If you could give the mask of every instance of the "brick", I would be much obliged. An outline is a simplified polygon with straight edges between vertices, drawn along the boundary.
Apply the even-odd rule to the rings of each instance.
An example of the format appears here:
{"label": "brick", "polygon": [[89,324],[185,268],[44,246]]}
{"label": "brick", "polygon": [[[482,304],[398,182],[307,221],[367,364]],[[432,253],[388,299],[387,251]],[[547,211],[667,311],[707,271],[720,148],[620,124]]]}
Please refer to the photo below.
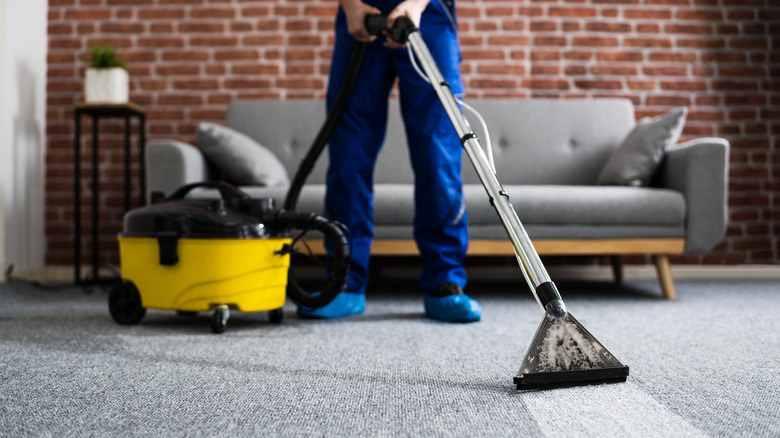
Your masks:
{"label": "brick", "polygon": [[649,54],[648,59],[653,62],[676,63],[692,63],[696,61],[697,57],[696,53],[692,52],[653,52]]}
{"label": "brick", "polygon": [[321,79],[317,78],[281,78],[276,81],[277,86],[284,89],[323,89],[325,86],[325,81]]}
{"label": "brick", "polygon": [[256,60],[260,59],[260,53],[256,50],[222,50],[214,52],[214,59],[217,61],[227,61],[250,60]]}
{"label": "brick", "polygon": [[181,22],[177,24],[179,32],[190,34],[195,33],[224,33],[226,29],[226,25],[220,22],[198,21],[191,21]]}
{"label": "brick", "polygon": [[626,33],[631,31],[631,26],[629,23],[611,22],[588,22],[585,29],[590,32],[609,32]]}
{"label": "brick", "polygon": [[548,14],[551,17],[581,18],[592,18],[598,16],[598,9],[591,7],[550,7]]}
{"label": "brick", "polygon": [[557,51],[548,51],[532,50],[530,59],[533,61],[556,61],[561,59],[561,52]]}
{"label": "brick", "polygon": [[626,9],[624,12],[624,18],[632,20],[670,20],[672,17],[672,12],[667,9]]}
{"label": "brick", "polygon": [[618,80],[575,80],[574,84],[577,88],[584,89],[617,90],[622,89],[622,83]]}
{"label": "brick", "polygon": [[233,65],[232,69],[232,73],[242,75],[277,75],[281,72],[281,68],[277,65],[273,64],[263,64],[251,63],[253,64],[239,65]]}
{"label": "brick", "polygon": [[[554,32],[558,29],[558,24],[553,21],[535,21],[530,23],[530,28],[531,32]],[[483,30],[478,28],[477,30],[479,31]]]}
{"label": "brick", "polygon": [[753,49],[768,49],[768,41],[764,38],[731,38],[729,41],[729,48],[736,49],[750,50]]}
{"label": "brick", "polygon": [[67,10],[65,13],[65,19],[69,21],[80,20],[90,21],[107,20],[111,18],[111,10],[78,10],[74,9],[72,10]]}
{"label": "brick", "polygon": [[524,87],[536,90],[568,90],[570,87],[569,81],[566,79],[530,79],[522,81]]}
{"label": "brick", "polygon": [[191,9],[189,15],[191,18],[200,19],[231,19],[236,17],[236,10],[232,8],[207,7],[205,8],[197,7]]}
{"label": "brick", "polygon": [[139,9],[137,12],[139,20],[182,20],[185,16],[185,11],[181,9],[160,8],[156,7],[149,9]]}
{"label": "brick", "polygon": [[190,37],[189,40],[191,46],[195,46],[212,47],[221,46],[225,47],[230,46],[238,46],[238,38],[233,36],[211,36],[203,37],[197,36],[199,37]]}
{"label": "brick", "polygon": [[488,44],[491,46],[523,46],[528,45],[528,36],[492,36],[488,38]]}
{"label": "brick", "polygon": [[291,35],[288,40],[288,44],[292,46],[317,46],[322,44],[322,37],[319,35]]}
{"label": "brick", "polygon": [[723,11],[720,9],[678,9],[676,13],[676,18],[679,20],[685,20],[708,21],[714,22],[723,20]]}
{"label": "brick", "polygon": [[241,89],[239,88],[260,89],[271,88],[272,84],[272,81],[268,79],[241,79],[236,78],[232,79],[224,79],[224,87],[230,89]]}
{"label": "brick", "polygon": [[687,67],[683,66],[644,66],[642,69],[643,74],[650,76],[687,76]]}
{"label": "brick", "polygon": [[626,81],[629,90],[644,91],[652,90],[656,89],[656,82],[651,80],[630,80],[630,79]]}
{"label": "brick", "polygon": [[672,41],[668,38],[653,38],[647,37],[645,38],[626,38],[623,44],[627,47],[654,48],[672,48]]}
{"label": "brick", "polygon": [[606,52],[600,51],[597,55],[597,61],[616,62],[642,62],[645,56],[640,52]]}
{"label": "brick", "polygon": [[517,65],[495,64],[483,64],[477,67],[477,73],[481,74],[494,75],[523,75],[527,73],[524,65]]}
{"label": "brick", "polygon": [[707,24],[697,25],[699,24],[678,24],[673,23],[669,24],[664,24],[664,32],[668,34],[688,34],[707,35],[713,33],[713,29],[711,25]]}
{"label": "brick", "polygon": [[519,87],[519,81],[515,79],[505,79],[483,78],[474,78],[469,81],[469,86],[476,89],[511,89]]}
{"label": "brick", "polygon": [[596,65],[591,68],[592,74],[598,76],[610,75],[623,76],[636,76],[638,73],[638,67],[631,65]]}
{"label": "brick", "polygon": [[636,25],[636,33],[642,33],[657,34],[661,32],[661,26],[657,24],[640,23]]}
{"label": "brick", "polygon": [[100,32],[105,33],[142,33],[146,30],[144,24],[140,23],[104,23],[100,25]]}
{"label": "brick", "polygon": [[712,89],[716,91],[743,91],[758,90],[758,84],[754,81],[725,80],[714,80],[712,83]]}
{"label": "brick", "polygon": [[617,38],[611,37],[592,37],[574,36],[572,42],[573,46],[601,47],[611,47],[618,46],[619,42]]}
{"label": "brick", "polygon": [[266,6],[255,6],[251,7],[245,7],[240,10],[241,17],[266,17],[271,15],[271,8]]}
{"label": "brick", "polygon": [[533,38],[533,46],[566,46],[566,37],[552,36],[537,36]]}
{"label": "brick", "polygon": [[564,57],[566,60],[587,61],[593,58],[593,54],[588,51],[574,50],[576,51],[568,51],[564,53]]}
{"label": "brick", "polygon": [[284,37],[281,35],[251,35],[243,38],[243,44],[253,46],[282,46],[284,43]]}
{"label": "brick", "polygon": [[184,39],[180,37],[158,37],[154,38],[138,38],[138,47],[161,48],[185,47]]}
{"label": "brick", "polygon": [[208,51],[196,50],[187,50],[185,51],[162,51],[162,60],[168,62],[193,61],[200,61],[198,62],[208,61],[210,58]]}
{"label": "brick", "polygon": [[721,49],[726,47],[726,40],[722,38],[703,38],[678,38],[676,45],[679,47],[689,48],[706,49]]}
{"label": "brick", "polygon": [[531,66],[531,74],[537,76],[557,76],[560,72],[560,68],[556,65],[545,65],[535,64]]}

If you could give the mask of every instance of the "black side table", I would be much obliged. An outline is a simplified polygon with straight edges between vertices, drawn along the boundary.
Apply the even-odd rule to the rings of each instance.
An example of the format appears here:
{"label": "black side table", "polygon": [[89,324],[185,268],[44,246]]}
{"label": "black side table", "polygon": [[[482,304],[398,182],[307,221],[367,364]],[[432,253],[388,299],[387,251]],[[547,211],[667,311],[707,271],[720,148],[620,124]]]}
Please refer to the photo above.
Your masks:
{"label": "black side table", "polygon": [[75,106],[74,117],[75,126],[74,155],[75,170],[74,178],[74,284],[84,284],[81,278],[81,189],[80,185],[81,173],[81,152],[80,144],[82,115],[92,116],[92,253],[92,263],[93,277],[88,283],[98,283],[114,281],[111,279],[101,280],[98,275],[99,235],[98,231],[99,183],[98,179],[99,119],[104,118],[125,118],[125,149],[124,202],[125,212],[131,209],[131,177],[130,173],[131,155],[130,151],[131,121],[133,117],[139,117],[140,183],[140,205],[145,204],[145,169],[144,160],[145,126],[146,115],[144,108],[132,103],[118,104],[82,103]]}

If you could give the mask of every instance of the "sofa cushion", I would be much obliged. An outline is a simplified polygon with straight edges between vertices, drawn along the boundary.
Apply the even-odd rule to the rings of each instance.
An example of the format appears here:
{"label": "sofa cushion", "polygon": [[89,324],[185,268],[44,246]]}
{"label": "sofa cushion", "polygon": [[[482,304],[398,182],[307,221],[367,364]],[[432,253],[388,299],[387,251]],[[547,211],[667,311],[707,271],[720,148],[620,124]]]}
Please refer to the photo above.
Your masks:
{"label": "sofa cushion", "polygon": [[681,107],[673,109],[658,117],[642,119],[626,137],[618,148],[611,156],[601,171],[597,179],[597,184],[610,185],[646,186],[650,181],[662,158],[667,148],[677,143],[682,131],[687,112],[686,108]]}
{"label": "sofa cushion", "polygon": [[224,173],[229,181],[237,185],[284,186],[289,184],[289,177],[284,167],[272,152],[249,137],[228,127],[207,123],[200,123],[197,130],[198,145],[207,157],[211,161]]}
{"label": "sofa cushion", "polygon": [[[644,225],[679,225],[684,223],[686,212],[685,201],[681,193],[669,189],[626,187],[531,185],[504,186],[521,221],[526,224],[569,225],[580,224],[601,226]],[[400,184],[380,184],[375,187],[375,220],[378,225],[411,225],[414,219],[413,186]],[[480,204],[490,204],[484,188],[480,185],[469,184],[464,186],[464,193],[470,226],[487,225],[500,225],[498,216],[493,208],[481,208]],[[325,190],[324,185],[305,185],[296,210],[321,214]],[[274,197],[278,205],[282,204],[286,195],[287,187],[270,188],[244,187],[245,191],[253,197]],[[216,192],[203,191],[196,196],[217,196]]]}

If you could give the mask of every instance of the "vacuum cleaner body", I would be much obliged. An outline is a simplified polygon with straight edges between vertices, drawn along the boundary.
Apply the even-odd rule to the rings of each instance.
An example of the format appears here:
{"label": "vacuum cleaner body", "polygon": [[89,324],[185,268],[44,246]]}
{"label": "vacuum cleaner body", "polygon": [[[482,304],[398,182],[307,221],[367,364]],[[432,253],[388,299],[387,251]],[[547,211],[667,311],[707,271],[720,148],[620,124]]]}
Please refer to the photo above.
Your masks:
{"label": "vacuum cleaner body", "polygon": [[273,237],[259,238],[181,238],[176,241],[178,262],[172,265],[160,264],[158,260],[160,241],[158,237],[124,237],[119,237],[121,266],[124,280],[133,282],[140,292],[143,307],[148,308],[194,312],[212,311],[222,305],[244,312],[268,311],[283,308],[286,297],[287,273],[290,261],[289,254],[281,255],[282,248],[291,242],[290,238]]}
{"label": "vacuum cleaner body", "polygon": [[[312,213],[297,213],[274,209],[274,199],[253,199],[232,185],[221,182],[205,182],[185,186],[166,199],[158,197],[152,205],[132,210],[125,215],[123,232],[119,237],[120,259],[123,282],[112,289],[109,298],[109,312],[119,324],[134,324],[140,322],[147,309],[175,310],[183,314],[213,311],[212,330],[218,333],[223,332],[231,310],[246,312],[268,311],[272,322],[281,322],[288,289],[292,293],[293,300],[316,308],[329,303],[344,286],[349,257],[343,233],[328,221]],[[294,250],[290,229],[306,229],[317,228],[336,243],[337,253],[334,275],[320,294],[309,294],[297,287],[288,288],[290,257]],[[220,190],[221,199],[194,199],[185,197],[192,190],[201,186]]]}

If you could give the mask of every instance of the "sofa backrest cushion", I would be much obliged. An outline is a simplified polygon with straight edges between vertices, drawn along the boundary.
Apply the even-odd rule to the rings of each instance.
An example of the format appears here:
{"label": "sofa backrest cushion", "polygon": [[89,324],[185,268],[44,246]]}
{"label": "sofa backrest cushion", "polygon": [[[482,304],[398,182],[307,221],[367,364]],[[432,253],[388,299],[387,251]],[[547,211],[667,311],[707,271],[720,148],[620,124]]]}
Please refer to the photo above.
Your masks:
{"label": "sofa backrest cushion", "polygon": [[[487,123],[492,141],[498,179],[502,184],[564,184],[585,185],[594,184],[601,169],[611,154],[634,125],[633,105],[628,99],[580,99],[558,100],[536,99],[482,99],[468,100],[469,104],[480,112]],[[321,100],[257,100],[253,101],[236,101],[230,104],[227,116],[227,125],[246,134],[273,151],[286,168],[292,179],[326,117],[325,103]],[[374,179],[378,183],[408,183],[413,181],[404,132],[396,100],[391,100],[386,141],[378,161]],[[307,181],[311,183],[324,183],[328,159],[325,151]],[[468,183],[479,183],[469,159],[464,155],[464,180]],[[469,117],[470,124],[480,138],[484,139],[481,129],[473,117]]]}

